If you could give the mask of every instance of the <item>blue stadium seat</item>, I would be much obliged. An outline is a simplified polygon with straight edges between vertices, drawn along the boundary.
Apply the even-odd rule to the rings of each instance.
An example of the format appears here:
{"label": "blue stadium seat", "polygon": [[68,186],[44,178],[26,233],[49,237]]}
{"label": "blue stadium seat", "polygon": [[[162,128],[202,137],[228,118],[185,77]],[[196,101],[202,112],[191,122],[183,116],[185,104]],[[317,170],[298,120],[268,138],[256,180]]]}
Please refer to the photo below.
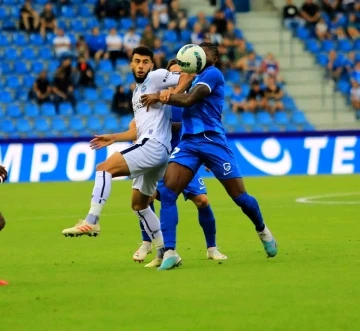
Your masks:
{"label": "blue stadium seat", "polygon": [[92,13],[88,6],[83,5],[82,4],[79,8],[78,14],[80,17],[87,18],[91,16],[92,14]]}
{"label": "blue stadium seat", "polygon": [[[2,34],[0,34],[0,47],[4,47],[9,45],[10,44],[10,40],[9,39],[6,35]],[[1,21],[1,17],[0,19]]]}
{"label": "blue stadium seat", "polygon": [[75,116],[71,118],[70,119],[69,124],[69,128],[74,131],[82,131],[84,128],[84,122],[83,122],[81,117]]}
{"label": "blue stadium seat", "polygon": [[99,65],[99,70],[103,71],[105,73],[109,73],[113,71],[113,69],[112,64],[110,60],[100,60]]}
{"label": "blue stadium seat", "polygon": [[188,18],[188,25],[191,31],[193,28],[193,27],[197,21],[197,16],[191,16],[189,17]]}
{"label": "blue stadium seat", "polygon": [[185,29],[186,30],[181,30],[180,32],[181,40],[185,43],[190,43],[191,41],[191,33],[193,33],[189,30]]}
{"label": "blue stadium seat", "polygon": [[71,103],[67,102],[61,102],[59,106],[59,114],[63,116],[66,116],[73,115],[73,109]]}
{"label": "blue stadium seat", "polygon": [[98,94],[96,89],[92,88],[88,88],[84,89],[84,96],[85,100],[90,101],[97,101],[98,99]]}
{"label": "blue stadium seat", "polygon": [[299,111],[297,111],[293,113],[291,118],[292,122],[296,125],[302,125],[306,123],[307,121],[305,116],[303,112]]}
{"label": "blue stadium seat", "polygon": [[54,105],[55,104],[49,103],[45,103],[41,105],[40,109],[43,116],[55,116],[56,114],[56,109]]}
{"label": "blue stadium seat", "polygon": [[90,103],[84,102],[79,102],[76,106],[76,114],[78,115],[87,116],[92,114],[92,110],[89,104]]}
{"label": "blue stadium seat", "polygon": [[279,111],[281,112],[276,112],[274,116],[274,122],[279,125],[286,125],[289,121],[287,116],[285,112],[283,112]]}
{"label": "blue stadium seat", "polygon": [[6,9],[4,7],[0,7],[0,21],[1,21],[5,20],[8,14]]}
{"label": "blue stadium seat", "polygon": [[103,86],[107,83],[104,76],[102,75],[96,75],[95,78],[95,82],[96,86]]}
{"label": "blue stadium seat", "polygon": [[54,55],[53,50],[49,47],[41,47],[39,51],[39,58],[41,58],[43,60],[48,60],[52,59]]}
{"label": "blue stadium seat", "polygon": [[96,102],[94,105],[94,114],[99,115],[105,115],[109,113],[110,112],[109,107],[105,102]]}
{"label": "blue stadium seat", "polygon": [[9,103],[13,101],[13,98],[10,92],[6,91],[0,91],[0,103]]}
{"label": "blue stadium seat", "polygon": [[23,86],[28,89],[30,89],[33,85],[33,84],[35,81],[35,77],[30,75],[26,75],[23,80]]}
{"label": "blue stadium seat", "polygon": [[9,64],[11,63],[0,61],[0,73],[1,71],[2,75],[6,75],[12,73],[13,70],[11,65]]}
{"label": "blue stadium seat", "polygon": [[62,19],[59,19],[57,22],[58,28],[59,28],[66,31],[68,30],[69,26],[66,20]]}
{"label": "blue stadium seat", "polygon": [[274,124],[270,125],[268,128],[268,132],[279,132],[281,131],[280,127]]}
{"label": "blue stadium seat", "polygon": [[84,23],[81,19],[75,19],[71,21],[71,29],[75,32],[81,33],[86,30],[86,25]]}
{"label": "blue stadium seat", "polygon": [[37,57],[37,52],[35,52],[34,48],[30,47],[26,47],[22,49],[21,56],[22,59],[31,60],[35,60]]}
{"label": "blue stadium seat", "polygon": [[43,69],[44,71],[44,62],[42,61],[36,61],[32,63],[32,65],[31,69],[32,73],[37,74],[39,74]]}
{"label": "blue stadium seat", "polygon": [[338,40],[338,45],[337,50],[341,51],[342,52],[346,53],[350,52],[353,48],[353,44],[352,43],[349,39]]}
{"label": "blue stadium seat", "polygon": [[28,101],[28,96],[29,92],[28,89],[22,88],[20,88],[16,90],[16,92],[15,97],[16,101],[24,102]]}
{"label": "blue stadium seat", "polygon": [[16,31],[17,27],[17,19],[11,18],[8,17],[7,19],[3,21],[3,23],[2,27],[4,31]]}
{"label": "blue stadium seat", "polygon": [[288,123],[285,128],[285,130],[291,132],[298,131],[296,126],[294,124],[290,123]]}
{"label": "blue stadium seat", "polygon": [[110,75],[109,80],[109,84],[112,85],[116,86],[122,84],[122,78],[119,74],[113,73],[111,74]]}
{"label": "blue stadium seat", "polygon": [[133,28],[133,21],[129,18],[121,18],[120,21],[119,28],[125,30],[129,30],[132,26]]}
{"label": "blue stadium seat", "polygon": [[114,92],[113,89],[109,88],[104,88],[103,90],[102,88],[101,95],[103,100],[106,101],[112,101]]}
{"label": "blue stadium seat", "polygon": [[336,89],[342,93],[346,95],[348,95],[350,93],[351,87],[351,83],[347,80],[339,80],[336,84]]}
{"label": "blue stadium seat", "polygon": [[63,17],[68,18],[73,18],[77,15],[76,14],[74,10],[74,7],[70,6],[62,6],[61,9],[61,13]]}
{"label": "blue stadium seat", "polygon": [[336,45],[334,41],[330,40],[324,40],[322,41],[322,45],[321,47],[322,51],[326,52],[330,52],[330,51],[335,49],[336,47]]}
{"label": "blue stadium seat", "polygon": [[239,125],[239,117],[233,113],[229,113],[224,116],[224,123],[228,124],[227,125],[235,127],[235,126]]}
{"label": "blue stadium seat", "polygon": [[23,115],[22,111],[19,105],[17,104],[11,104],[7,106],[7,114],[8,116],[13,118],[17,118]]}
{"label": "blue stadium seat", "polygon": [[12,47],[8,47],[10,48],[6,48],[4,54],[5,59],[9,61],[14,61],[18,59],[18,56],[17,49]]}
{"label": "blue stadium seat", "polygon": [[310,35],[310,33],[308,29],[304,27],[298,27],[295,31],[295,35],[300,39],[304,41],[308,39]]}
{"label": "blue stadium seat", "polygon": [[24,75],[28,73],[28,71],[27,64],[25,62],[21,61],[16,61],[14,65],[14,72],[19,75]]}
{"label": "blue stadium seat", "polygon": [[269,113],[265,111],[261,111],[256,114],[256,118],[257,122],[259,125],[268,126],[272,124],[273,124],[273,122],[272,118]]}
{"label": "blue stadium seat", "polygon": [[40,118],[42,117],[35,119],[34,124],[34,129],[39,132],[43,133],[49,131],[50,129],[50,128],[49,124],[45,118]]}
{"label": "blue stadium seat", "polygon": [[26,46],[28,43],[28,39],[24,34],[20,33],[14,33],[12,37],[13,44],[16,46],[21,46],[19,47]]}
{"label": "blue stadium seat", "polygon": [[303,126],[303,131],[315,131],[315,127],[311,124],[309,123],[305,123]]}
{"label": "blue stadium seat", "polygon": [[359,51],[360,49],[360,39],[356,39],[354,42],[354,46],[353,44],[354,50]]}
{"label": "blue stadium seat", "polygon": [[63,131],[67,130],[67,125],[65,119],[61,117],[55,117],[52,119],[51,126],[52,124],[52,129],[56,131],[57,132],[65,132]]}
{"label": "blue stadium seat", "polygon": [[103,127],[103,125],[99,117],[95,116],[92,116],[87,119],[87,128],[91,131],[95,132],[99,132],[102,131]]}
{"label": "blue stadium seat", "polygon": [[21,118],[16,121],[16,127],[18,132],[23,133],[25,134],[30,132],[32,130],[32,126],[29,120],[25,119],[26,118]]}
{"label": "blue stadium seat", "polygon": [[329,60],[328,59],[328,55],[323,53],[320,53],[316,55],[316,61],[320,66],[325,67],[327,66]]}
{"label": "blue stadium seat", "polygon": [[25,116],[30,117],[38,117],[40,113],[39,111],[39,107],[33,103],[26,103],[24,106],[24,110]]}
{"label": "blue stadium seat", "polygon": [[119,132],[119,123],[118,119],[114,116],[109,116],[105,118],[104,125],[104,131],[107,132]]}
{"label": "blue stadium seat", "polygon": [[263,132],[265,131],[263,127],[258,124],[256,124],[251,127],[251,132],[253,132],[258,133]]}
{"label": "blue stadium seat", "polygon": [[10,134],[14,132],[15,130],[14,122],[10,119],[8,118],[6,118],[0,121],[0,130],[6,134]]}
{"label": "blue stadium seat", "polygon": [[49,62],[48,61],[48,65],[47,70],[49,74],[54,74],[57,69],[59,65],[59,61],[57,60],[53,60]]}
{"label": "blue stadium seat", "polygon": [[21,85],[21,84],[19,80],[18,76],[14,75],[10,75],[6,77],[6,84],[8,88],[13,89],[18,89]]}
{"label": "blue stadium seat", "polygon": [[315,54],[319,52],[320,50],[320,45],[319,45],[317,40],[315,39],[310,39],[305,42],[305,49],[309,51],[311,53]]}
{"label": "blue stadium seat", "polygon": [[91,18],[87,20],[87,29],[91,30],[92,28],[100,26],[99,25],[99,23],[96,18]]}
{"label": "blue stadium seat", "polygon": [[126,59],[117,59],[116,64],[119,68],[120,67],[128,66],[128,60]]}
{"label": "blue stadium seat", "polygon": [[44,40],[42,36],[39,34],[31,34],[30,37],[31,44],[35,46],[42,46],[44,44]]}
{"label": "blue stadium seat", "polygon": [[256,124],[256,120],[254,114],[250,113],[243,113],[241,116],[241,118],[243,125],[248,126],[252,126]]}
{"label": "blue stadium seat", "polygon": [[1,118],[5,117],[5,112],[4,107],[0,106],[0,118]]}
{"label": "blue stadium seat", "polygon": [[172,30],[166,30],[165,32],[164,30],[163,41],[166,42],[170,43],[174,43],[178,42],[178,36],[176,32]]}
{"label": "blue stadium seat", "polygon": [[109,18],[105,18],[103,21],[103,25],[105,29],[110,29],[115,28],[117,27],[117,23],[115,19]]}
{"label": "blue stadium seat", "polygon": [[150,22],[148,18],[142,17],[137,17],[136,20],[136,27],[140,29],[144,29],[149,23],[150,25]]}

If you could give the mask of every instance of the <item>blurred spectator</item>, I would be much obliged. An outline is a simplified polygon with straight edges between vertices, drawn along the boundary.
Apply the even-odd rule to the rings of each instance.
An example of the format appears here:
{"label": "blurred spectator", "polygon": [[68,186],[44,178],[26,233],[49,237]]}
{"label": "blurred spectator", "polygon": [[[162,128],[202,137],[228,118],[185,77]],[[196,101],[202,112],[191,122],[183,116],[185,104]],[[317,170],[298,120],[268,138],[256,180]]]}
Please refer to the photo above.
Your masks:
{"label": "blurred spectator", "polygon": [[112,28],[111,30],[110,28],[109,34],[106,38],[106,42],[107,52],[106,57],[107,57],[111,60],[114,70],[116,67],[116,60],[120,58],[127,58],[127,55],[123,52],[122,47],[122,42],[121,38],[117,33],[116,29]]}
{"label": "blurred spectator", "polygon": [[329,52],[328,58],[329,60],[327,66],[327,77],[330,78],[334,79],[336,82],[340,77],[341,75],[343,70],[342,65],[337,55],[336,51],[333,50]]}
{"label": "blurred spectator", "polygon": [[354,51],[350,52],[349,51],[347,58],[346,57],[346,62],[344,67],[345,71],[349,77],[351,75],[354,69],[355,63],[356,55]]}
{"label": "blurred spectator", "polygon": [[77,70],[79,74],[79,77],[77,85],[81,87],[91,87],[96,88],[95,81],[94,71],[90,64],[86,62],[85,58],[81,56],[78,60],[77,66]]}
{"label": "blurred spectator", "polygon": [[122,85],[118,85],[115,89],[115,94],[114,92],[111,108],[112,111],[120,116],[130,114],[132,113],[132,109],[130,101],[129,103],[129,98],[127,94],[125,93],[124,88]]}
{"label": "blurred spectator", "polygon": [[166,28],[167,25],[169,21],[168,6],[162,2],[164,1],[162,0],[155,0],[152,9],[152,22],[154,29],[165,28]]}
{"label": "blurred spectator", "polygon": [[29,99],[34,99],[40,104],[51,101],[50,97],[51,91],[51,85],[49,80],[47,77],[47,72],[44,70],[40,72],[40,73],[29,92]]}
{"label": "blurred spectator", "polygon": [[106,1],[108,0],[98,0],[94,8],[94,14],[97,18],[100,21],[107,16],[107,8]]}
{"label": "blurred spectator", "polygon": [[331,35],[330,34],[328,30],[328,27],[324,19],[322,18],[321,17],[319,21],[317,24],[316,23],[315,30],[316,35],[320,41],[321,40],[329,39]]}
{"label": "blurred spectator", "polygon": [[225,71],[230,68],[231,64],[228,51],[225,45],[221,44],[218,46],[219,54],[219,59],[217,63],[217,66],[220,70]]}
{"label": "blurred spectator", "polygon": [[169,16],[170,20],[175,21],[176,23],[176,28],[179,30],[183,30],[187,28],[187,23],[188,23],[186,15],[186,10],[180,8],[179,5],[179,0],[173,0],[170,4]]}
{"label": "blurred spectator", "polygon": [[351,83],[354,85],[355,83],[360,84],[360,62],[356,62],[354,68],[354,70],[352,71],[350,79],[351,79]]}
{"label": "blurred spectator", "polygon": [[354,109],[356,110],[360,110],[360,86],[357,82],[353,82],[352,85],[351,92],[350,90],[351,99],[351,103]]}
{"label": "blurred spectator", "polygon": [[154,33],[153,32],[151,25],[147,25],[144,30],[140,43],[145,46],[152,49],[154,46],[154,42],[156,37]]}
{"label": "blurred spectator", "polygon": [[284,25],[287,29],[291,29],[294,25],[298,25],[303,26],[305,22],[304,21],[300,16],[300,13],[297,7],[293,4],[293,0],[286,0],[286,4],[283,8],[283,17],[282,15]]}
{"label": "blurred spectator", "polygon": [[258,80],[262,77],[260,77],[261,69],[261,62],[256,56],[255,52],[251,51],[247,56],[238,61],[236,68],[243,72],[245,77],[244,77],[247,82],[254,80]]}
{"label": "blurred spectator", "polygon": [[240,85],[235,85],[233,91],[233,92],[230,98],[231,108],[232,106],[232,111],[235,113],[243,112],[247,110],[246,100],[246,96],[244,95]]}
{"label": "blurred spectator", "polygon": [[67,57],[72,57],[71,48],[71,41],[69,37],[65,35],[64,36],[64,31],[61,29],[57,29],[56,33],[56,37],[53,40],[53,44],[55,53],[57,58],[61,59]]}
{"label": "blurred spectator", "polygon": [[234,52],[234,60],[235,68],[239,62],[239,61],[249,54],[246,43],[246,41],[242,39],[240,39],[237,41],[237,45]]}
{"label": "blurred spectator", "polygon": [[212,24],[213,25],[210,25],[209,31],[206,35],[209,41],[207,41],[216,45],[220,45],[222,42],[222,38],[221,34],[217,33],[217,29],[216,25]]}
{"label": "blurred spectator", "polygon": [[191,43],[195,44],[199,44],[203,42],[204,40],[204,35],[202,31],[203,31],[201,24],[197,23],[195,23],[193,29],[193,31],[191,35]]}
{"label": "blurred spectator", "polygon": [[342,0],[322,0],[322,8],[324,12],[325,12],[331,17],[337,12],[339,11],[340,7],[340,1]]}
{"label": "blurred spectator", "polygon": [[130,5],[130,13],[132,18],[135,19],[137,14],[138,13],[140,12],[142,16],[147,17],[149,16],[149,7],[148,0],[131,0]]}
{"label": "blurred spectator", "polygon": [[277,80],[278,80],[279,66],[278,62],[276,61],[274,56],[272,53],[268,53],[265,57],[261,64],[261,71],[264,77],[264,79],[267,79],[267,77],[273,77]]}
{"label": "blurred spectator", "polygon": [[130,8],[129,1],[127,0],[106,0],[105,3],[105,16],[108,17],[116,19],[129,16]]}
{"label": "blurred spectator", "polygon": [[64,58],[61,63],[57,69],[57,71],[62,71],[64,74],[65,78],[70,80],[72,83],[73,79],[73,76],[74,70],[72,66],[72,62],[70,58]]}
{"label": "blurred spectator", "polygon": [[53,11],[51,3],[46,3],[48,4],[45,4],[43,12],[40,15],[40,32],[43,37],[45,36],[47,32],[54,32],[56,27],[56,17]]}
{"label": "blurred spectator", "polygon": [[252,82],[250,91],[247,100],[248,98],[248,107],[247,107],[249,111],[254,112],[259,109],[267,109],[268,107],[266,97],[264,92],[261,88],[259,82],[255,80],[255,81]]}
{"label": "blurred spectator", "polygon": [[124,37],[124,45],[125,51],[129,57],[133,49],[139,46],[140,44],[141,37],[137,34],[135,28],[130,28]]}
{"label": "blurred spectator", "polygon": [[353,12],[354,10],[355,4],[355,0],[342,0],[342,7],[343,11],[349,13],[349,12]]}
{"label": "blurred spectator", "polygon": [[67,78],[62,70],[58,70],[55,76],[53,83],[52,90],[54,97],[54,101],[57,106],[62,102],[70,102],[74,107],[76,103],[75,99],[74,94],[73,95],[74,89],[71,80]]}
{"label": "blurred spectator", "polygon": [[20,29],[22,30],[26,30],[27,32],[31,32],[38,31],[40,22],[40,17],[38,13],[32,8],[31,4],[31,0],[26,0],[24,4],[20,10]]}
{"label": "blurred spectator", "polygon": [[218,10],[215,12],[215,16],[213,22],[217,27],[217,32],[221,34],[222,35],[226,32],[227,26],[227,22],[225,18],[225,14],[220,10]]}
{"label": "blurred spectator", "polygon": [[94,58],[97,62],[98,61],[103,57],[105,53],[106,45],[104,36],[100,35],[99,28],[95,26],[92,30],[92,34],[90,36],[88,40],[88,44],[90,57]]}
{"label": "blurred spectator", "polygon": [[201,28],[202,32],[206,32],[208,31],[210,26],[210,22],[208,21],[206,16],[205,13],[201,11],[197,15],[197,19],[196,24],[199,24]]}
{"label": "blurred spectator", "polygon": [[155,67],[157,68],[161,68],[166,66],[166,56],[164,48],[163,48],[161,39],[157,38],[156,38],[154,42],[154,49],[153,47],[154,57]]}
{"label": "blurred spectator", "polygon": [[314,27],[319,20],[320,18],[320,9],[318,5],[314,3],[313,4],[313,0],[306,0],[301,8],[301,14],[303,18],[309,26]]}
{"label": "blurred spectator", "polygon": [[221,8],[221,11],[223,11],[225,15],[226,20],[229,20],[233,22],[235,21],[235,17],[236,11],[235,4],[234,6],[233,0],[225,0],[225,2]]}
{"label": "blurred spectator", "polygon": [[237,35],[235,31],[234,23],[232,21],[228,21],[227,24],[227,31],[225,32],[223,41],[224,45],[228,48],[229,54],[230,59],[233,61],[234,59],[234,55],[235,47],[237,46],[237,42],[238,40]]}
{"label": "blurred spectator", "polygon": [[349,16],[349,20],[347,28],[347,32],[350,37],[350,38],[354,40],[359,38],[360,36],[359,30],[357,28],[356,15],[353,13],[352,12]]}
{"label": "blurred spectator", "polygon": [[80,35],[78,38],[76,45],[76,53],[78,57],[83,57],[87,60],[89,57],[89,49],[84,37]]}
{"label": "blurred spectator", "polygon": [[283,95],[284,97],[284,93],[283,91],[279,85],[278,86],[274,77],[269,77],[267,80],[267,85],[265,90],[265,94],[267,101],[268,105],[268,109],[271,114],[273,114],[277,111],[283,110],[284,108],[282,101]]}

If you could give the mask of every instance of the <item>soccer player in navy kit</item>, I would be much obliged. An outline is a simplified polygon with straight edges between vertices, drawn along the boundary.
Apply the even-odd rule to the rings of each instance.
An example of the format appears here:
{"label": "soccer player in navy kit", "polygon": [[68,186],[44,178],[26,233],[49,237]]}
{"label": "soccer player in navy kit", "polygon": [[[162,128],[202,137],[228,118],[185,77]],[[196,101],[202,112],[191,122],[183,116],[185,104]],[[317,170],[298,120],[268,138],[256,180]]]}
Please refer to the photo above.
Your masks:
{"label": "soccer player in navy kit", "polygon": [[274,257],[277,253],[277,247],[275,239],[264,222],[257,200],[246,192],[244,182],[234,156],[228,144],[224,129],[221,122],[221,118],[224,101],[224,78],[222,74],[215,66],[219,56],[217,47],[210,43],[202,43],[201,46],[206,54],[206,66],[195,78],[189,93],[185,94],[159,95],[160,94],[142,95],[142,101],[145,105],[160,101],[173,106],[184,107],[182,114],[182,137],[177,149],[172,152],[164,178],[164,186],[161,191],[161,204],[160,217],[165,246],[165,254],[159,270],[167,270],[177,266],[182,262],[176,251],[176,229],[178,221],[178,214],[176,204],[178,196],[190,182],[202,164],[211,169],[217,179],[222,183],[228,194],[233,200],[252,221],[268,257]]}

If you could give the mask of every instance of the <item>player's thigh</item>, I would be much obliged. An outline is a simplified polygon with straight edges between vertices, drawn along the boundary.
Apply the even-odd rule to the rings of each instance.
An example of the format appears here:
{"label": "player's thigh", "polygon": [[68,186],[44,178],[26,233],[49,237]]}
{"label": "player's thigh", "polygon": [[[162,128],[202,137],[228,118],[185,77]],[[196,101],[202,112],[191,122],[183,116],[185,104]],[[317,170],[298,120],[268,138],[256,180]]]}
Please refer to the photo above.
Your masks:
{"label": "player's thigh", "polygon": [[243,178],[239,177],[235,178],[223,179],[219,180],[224,187],[230,197],[234,199],[235,198],[246,192],[244,183]]}
{"label": "player's thigh", "polygon": [[[134,211],[138,211],[146,209],[149,205],[152,200],[152,196],[149,196],[142,193],[139,189],[134,189],[133,187],[132,194],[132,199],[131,204],[132,208]],[[134,181],[139,179],[143,176],[137,177],[139,178],[134,179]]]}
{"label": "player's thigh", "polygon": [[126,176],[130,175],[130,173],[129,168],[125,159],[121,153],[117,152],[115,152],[107,159],[103,162],[99,163],[96,167],[97,172],[98,171],[104,171],[108,172],[114,177],[122,176]]}
{"label": "player's thigh", "polygon": [[188,185],[183,191],[183,193],[185,200],[189,199],[195,203],[194,199],[199,196],[205,195],[206,197],[207,192],[206,187],[204,181],[198,173],[195,174],[195,175]]}

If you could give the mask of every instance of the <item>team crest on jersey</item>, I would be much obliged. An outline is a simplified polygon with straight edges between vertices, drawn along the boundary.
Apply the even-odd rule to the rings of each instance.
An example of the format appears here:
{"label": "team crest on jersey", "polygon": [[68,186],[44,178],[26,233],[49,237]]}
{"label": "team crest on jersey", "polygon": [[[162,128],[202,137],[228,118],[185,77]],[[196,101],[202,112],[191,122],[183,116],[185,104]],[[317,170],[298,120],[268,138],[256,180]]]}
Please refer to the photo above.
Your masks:
{"label": "team crest on jersey", "polygon": [[147,86],[143,84],[141,88],[141,93],[144,93],[147,87]]}
{"label": "team crest on jersey", "polygon": [[231,169],[231,164],[229,163],[225,163],[224,162],[223,167],[225,171],[230,171]]}
{"label": "team crest on jersey", "polygon": [[198,180],[200,185],[203,186],[205,186],[205,184],[202,178],[199,178]]}

